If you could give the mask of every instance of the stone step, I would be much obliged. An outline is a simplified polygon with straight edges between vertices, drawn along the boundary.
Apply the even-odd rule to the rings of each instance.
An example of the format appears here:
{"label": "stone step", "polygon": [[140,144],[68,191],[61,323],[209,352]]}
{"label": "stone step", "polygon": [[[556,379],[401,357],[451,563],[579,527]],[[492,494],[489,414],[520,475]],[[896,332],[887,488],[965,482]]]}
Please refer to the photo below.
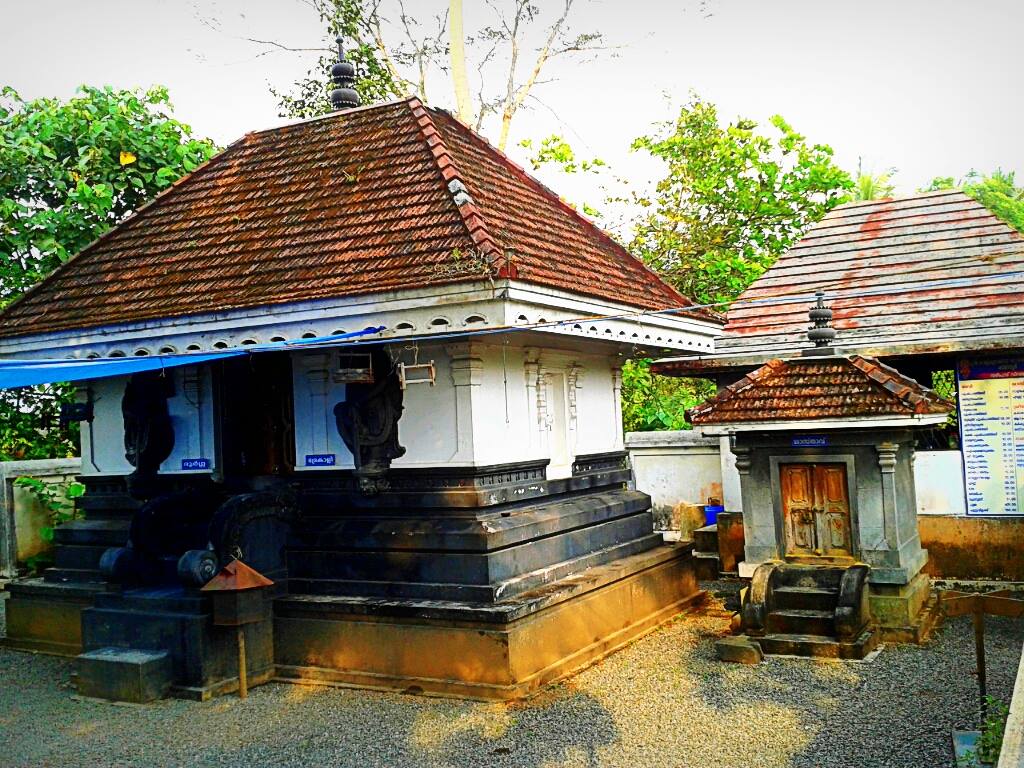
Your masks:
{"label": "stone step", "polygon": [[708,525],[694,530],[693,535],[695,551],[699,552],[718,553],[718,542],[717,525]]}
{"label": "stone step", "polygon": [[546,566],[510,579],[486,584],[474,584],[443,582],[297,577],[290,574],[288,582],[291,595],[311,595],[368,598],[418,599],[494,603],[509,599],[589,569],[605,565],[619,559],[639,554],[652,549],[661,543],[659,534],[655,534],[618,544],[551,566]]}
{"label": "stone step", "polygon": [[766,628],[769,633],[835,637],[835,626],[834,613],[830,611],[803,609],[784,609],[770,611],[766,624]]}
{"label": "stone step", "polygon": [[834,611],[838,598],[838,590],[829,588],[784,586],[773,589],[774,604],[777,609],[804,609],[826,611]]}
{"label": "stone step", "polygon": [[166,651],[151,651],[112,647],[106,647],[80,654],[76,660],[78,693],[83,696],[123,702],[146,703],[162,698],[169,691],[172,681],[172,668],[170,656]]}
{"label": "stone step", "polygon": [[54,530],[54,540],[57,545],[66,544],[73,544],[92,545],[109,547],[123,546],[127,543],[130,524],[129,519],[84,519],[71,521],[58,526]]}
{"label": "stone step", "polygon": [[715,552],[702,552],[694,551],[693,556],[695,564],[696,575],[699,581],[708,581],[718,579],[720,572],[720,560],[719,555]]}
{"label": "stone step", "polygon": [[786,564],[785,567],[779,568],[774,576],[776,580],[775,589],[782,587],[816,588],[823,589],[838,589],[841,579],[847,568],[843,566],[810,565],[806,566],[791,564]]}
{"label": "stone step", "polygon": [[62,568],[53,567],[44,570],[42,577],[45,582],[56,584],[74,583],[87,584],[91,584],[104,583],[104,578],[98,569]]}
{"label": "stone step", "polygon": [[289,548],[288,557],[290,578],[471,584],[484,585],[505,581],[536,570],[555,566],[603,548],[654,537],[649,514],[638,514],[613,519],[599,524],[569,531],[490,552],[480,552],[451,549],[403,550],[392,548],[365,550],[319,546]]}
{"label": "stone step", "polygon": [[98,571],[100,558],[109,547],[102,545],[91,545],[63,544],[55,548],[55,566],[60,569],[82,569]]}
{"label": "stone step", "polygon": [[765,654],[782,655],[791,655],[822,658],[854,660],[862,659],[870,653],[878,644],[877,632],[865,631],[854,642],[840,642],[834,639],[819,636],[798,634],[780,633],[771,634],[755,639]]}

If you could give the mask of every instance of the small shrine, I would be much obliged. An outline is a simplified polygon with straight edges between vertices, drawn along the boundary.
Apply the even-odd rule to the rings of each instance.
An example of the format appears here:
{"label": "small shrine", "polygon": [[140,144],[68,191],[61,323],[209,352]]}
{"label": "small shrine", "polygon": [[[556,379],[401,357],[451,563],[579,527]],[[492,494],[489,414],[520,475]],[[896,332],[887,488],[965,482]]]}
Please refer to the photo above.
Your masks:
{"label": "small shrine", "polygon": [[[628,358],[712,348],[721,319],[687,301],[611,239],[453,116],[412,99],[359,107],[348,61],[335,64],[334,113],[245,136],[121,223],[0,314],[2,385],[78,381],[79,402],[65,417],[81,421],[85,518],[57,528],[56,568],[8,586],[7,646],[72,655],[101,653],[106,670],[148,663],[173,695],[201,698],[243,688],[233,633],[218,625],[209,580],[239,559],[272,582],[258,591],[269,610],[243,626],[249,686],[273,677],[488,699],[514,699],[571,673],[666,621],[699,597],[688,544],[666,545],[654,530],[649,497],[630,488],[620,406],[621,364]],[[89,695],[104,695],[99,674]]]}
{"label": "small shrine", "polygon": [[[741,630],[765,652],[862,658],[880,638],[917,642],[928,629],[929,578],[921,571],[928,557],[918,536],[913,466],[915,431],[945,422],[953,406],[931,390],[871,358],[840,354],[831,346],[836,331],[830,326],[831,314],[819,293],[817,305],[810,310],[812,347],[796,358],[772,360],[687,413],[689,420],[707,434],[728,436],[740,476],[746,553],[739,572],[752,578],[742,603]],[[724,656],[735,651],[738,646],[733,638],[724,644]]]}

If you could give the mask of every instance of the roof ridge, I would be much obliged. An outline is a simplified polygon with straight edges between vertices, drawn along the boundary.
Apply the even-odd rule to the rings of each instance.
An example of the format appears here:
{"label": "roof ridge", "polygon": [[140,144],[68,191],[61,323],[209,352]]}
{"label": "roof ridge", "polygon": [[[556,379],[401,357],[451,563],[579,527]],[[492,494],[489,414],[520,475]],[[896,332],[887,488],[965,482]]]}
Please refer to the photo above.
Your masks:
{"label": "roof ridge", "polygon": [[[468,188],[428,110],[419,98],[412,96],[405,100],[416,122],[421,137],[426,144],[440,172],[448,193],[456,207],[471,239],[476,247],[487,259],[498,278],[514,278],[518,275],[515,265],[492,234],[482,213],[468,192]],[[463,192],[463,200],[459,200],[459,192]]]}
{"label": "roof ridge", "polygon": [[934,197],[953,196],[962,196],[972,200],[960,187],[937,190],[870,200],[853,200],[839,204],[830,210],[826,215],[827,216],[837,211],[848,211],[852,209],[896,204]]}
{"label": "roof ridge", "polygon": [[942,404],[952,405],[933,390],[874,358],[869,358],[859,355],[851,355],[845,358],[884,391],[911,409],[915,413],[928,412],[930,406]]}
{"label": "roof ridge", "polygon": [[[681,300],[683,306],[691,306],[697,303],[685,296],[604,230],[562,199],[555,191],[533,176],[503,151],[489,142],[486,138],[477,133],[453,116],[445,112],[456,126],[464,131],[471,140],[482,144],[501,161],[503,165],[541,193],[560,208],[583,224],[586,231],[620,251],[654,279],[664,284]],[[707,309],[696,310],[695,314],[709,316],[719,323],[724,321],[722,314]]]}

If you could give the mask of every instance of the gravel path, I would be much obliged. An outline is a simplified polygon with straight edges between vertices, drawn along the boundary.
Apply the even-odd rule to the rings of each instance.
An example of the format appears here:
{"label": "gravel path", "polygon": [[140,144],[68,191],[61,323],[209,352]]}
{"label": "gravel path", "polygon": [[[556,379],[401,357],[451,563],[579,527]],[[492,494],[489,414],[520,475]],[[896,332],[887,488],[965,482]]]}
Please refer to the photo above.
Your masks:
{"label": "gravel path", "polygon": [[[180,766],[494,766],[541,768],[610,766],[804,768],[821,765],[830,768],[937,768],[951,765],[950,729],[972,726],[976,696],[970,620],[950,621],[930,648],[888,647],[869,664],[773,659],[757,667],[722,664],[713,659],[712,641],[727,628],[728,614],[718,598],[697,613],[683,617],[572,679],[521,705],[494,705],[319,687],[271,684],[254,689],[245,703],[229,696],[201,704],[168,699],[144,708],[75,700],[68,682],[69,661],[0,650],[0,766]],[[1021,620],[991,619],[988,638],[990,692],[1008,700],[1024,634]],[[714,585],[720,597],[733,601],[731,585]]]}

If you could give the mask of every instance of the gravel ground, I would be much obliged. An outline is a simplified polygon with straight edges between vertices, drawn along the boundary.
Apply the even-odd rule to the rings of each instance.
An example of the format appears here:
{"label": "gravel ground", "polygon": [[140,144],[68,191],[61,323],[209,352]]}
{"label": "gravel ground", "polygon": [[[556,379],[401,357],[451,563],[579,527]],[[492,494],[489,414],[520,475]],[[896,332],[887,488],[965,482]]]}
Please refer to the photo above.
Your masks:
{"label": "gravel ground", "polygon": [[[7,766],[314,766],[511,766],[537,768],[613,766],[803,768],[939,767],[952,765],[950,729],[974,726],[976,691],[970,620],[951,620],[930,647],[888,647],[871,663],[842,663],[774,658],[755,668],[719,663],[713,658],[712,641],[726,631],[729,615],[720,598],[735,600],[734,585],[711,585],[718,596],[695,614],[686,615],[572,679],[523,704],[495,705],[321,687],[269,684],[254,689],[245,703],[228,696],[201,704],[167,699],[145,708],[75,700],[69,682],[69,661],[0,650],[0,764]],[[1024,635],[1021,620],[990,619],[987,645],[990,692],[1005,701],[1009,698]]]}

